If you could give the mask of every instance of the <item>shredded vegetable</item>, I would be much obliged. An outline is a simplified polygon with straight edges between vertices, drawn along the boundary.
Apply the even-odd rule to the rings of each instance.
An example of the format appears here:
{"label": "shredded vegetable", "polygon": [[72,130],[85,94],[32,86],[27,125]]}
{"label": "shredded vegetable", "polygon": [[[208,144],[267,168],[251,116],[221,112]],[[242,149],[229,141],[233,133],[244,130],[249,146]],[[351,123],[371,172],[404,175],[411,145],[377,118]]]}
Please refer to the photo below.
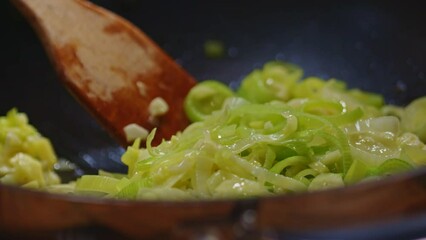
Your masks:
{"label": "shredded vegetable", "polygon": [[[382,96],[357,89],[349,89],[344,82],[334,79],[326,80],[316,77],[303,78],[303,71],[299,66],[288,63],[273,61],[247,75],[236,92],[219,82],[212,80],[201,82],[190,91],[185,102],[185,111],[193,123],[184,130],[156,146],[152,145],[156,130],[151,131],[147,137],[145,146],[141,145],[141,139],[136,139],[122,157],[122,162],[129,167],[127,174],[115,174],[102,171],[99,175],[85,175],[73,183],[62,186],[73,193],[127,199],[165,199],[169,200],[192,199],[233,198],[287,194],[341,187],[374,179],[378,179],[426,165],[425,122],[426,98],[421,98],[404,107],[386,105]],[[61,188],[56,186],[54,192]]]}
{"label": "shredded vegetable", "polygon": [[355,89],[348,89],[345,83],[336,79],[326,80],[315,77],[302,78],[303,70],[297,65],[275,61],[267,63],[262,69],[256,69],[245,78],[235,92],[222,83],[212,80],[201,82],[191,90],[185,101],[185,111],[193,122],[188,128],[156,146],[150,145],[156,130],[150,133],[145,148],[138,139],[121,158],[129,170],[127,175],[117,177],[87,176],[77,180],[76,191],[85,194],[96,192],[108,197],[132,199],[199,199],[245,197],[312,191],[345,186],[372,179],[380,179],[393,174],[409,170],[426,164],[426,147],[420,138],[424,130],[423,117],[425,113],[424,98],[415,101],[406,108],[385,105],[383,97],[377,94]]}

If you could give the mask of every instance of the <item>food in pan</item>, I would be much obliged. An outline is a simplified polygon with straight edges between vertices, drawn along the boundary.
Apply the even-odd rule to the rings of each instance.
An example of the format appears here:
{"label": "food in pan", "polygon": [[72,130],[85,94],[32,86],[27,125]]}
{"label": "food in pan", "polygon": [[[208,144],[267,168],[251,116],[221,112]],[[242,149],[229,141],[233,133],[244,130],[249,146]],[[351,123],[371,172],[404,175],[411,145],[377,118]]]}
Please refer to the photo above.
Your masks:
{"label": "food in pan", "polygon": [[57,161],[57,157],[49,140],[41,135],[33,126],[29,124],[27,116],[23,113],[19,113],[16,109],[12,109],[4,117],[0,117],[0,182],[6,184],[13,184],[31,188],[43,188],[50,185],[59,184],[60,182],[58,175],[54,172],[53,167]]}
{"label": "food in pan", "polygon": [[[238,89],[233,90],[223,83],[211,80],[201,82],[190,91],[185,101],[185,111],[193,124],[155,147],[151,143],[155,135],[155,129],[142,139],[138,137],[122,156],[122,162],[128,166],[128,172],[124,174],[100,171],[98,175],[85,175],[71,183],[59,185],[39,184],[50,191],[58,191],[89,195],[127,199],[164,199],[168,200],[225,198],[263,196],[311,191],[345,186],[371,180],[381,179],[391,175],[426,165],[426,123],[421,120],[426,118],[426,97],[417,99],[405,107],[386,105],[381,95],[356,89],[349,89],[344,82],[335,79],[325,80],[315,77],[303,78],[303,70],[297,65],[276,61],[265,63],[262,69],[256,69],[243,79]],[[2,137],[3,150],[6,144]]]}

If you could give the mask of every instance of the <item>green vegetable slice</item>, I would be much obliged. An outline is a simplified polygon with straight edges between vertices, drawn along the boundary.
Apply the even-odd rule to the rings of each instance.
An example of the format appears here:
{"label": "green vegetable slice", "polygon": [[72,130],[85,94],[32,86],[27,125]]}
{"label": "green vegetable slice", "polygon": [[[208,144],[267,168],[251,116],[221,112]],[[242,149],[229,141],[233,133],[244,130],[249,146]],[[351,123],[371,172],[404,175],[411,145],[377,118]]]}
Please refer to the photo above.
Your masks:
{"label": "green vegetable slice", "polygon": [[325,85],[326,83],[323,79],[315,77],[308,77],[294,86],[293,90],[292,88],[292,93],[294,98],[316,98],[319,93]]}
{"label": "green vegetable slice", "polygon": [[422,97],[417,99],[413,101],[405,108],[405,112],[401,120],[402,127],[407,131],[415,134],[424,142],[426,142],[426,97]]}
{"label": "green vegetable slice", "polygon": [[188,117],[192,122],[201,121],[203,120],[214,111],[219,110],[222,106],[225,100],[233,95],[232,90],[224,84],[220,82],[212,80],[207,80],[198,84],[190,90],[184,102],[185,111]]}
{"label": "green vegetable slice", "polygon": [[118,191],[117,184],[121,181],[117,179],[112,177],[95,175],[84,175],[76,182],[76,186],[75,188],[77,192],[96,193],[112,194],[117,192]]}
{"label": "green vegetable slice", "polygon": [[243,80],[237,92],[238,96],[242,97],[254,103],[265,103],[274,100],[281,100],[285,101],[291,98],[291,89],[302,76],[304,71],[298,66],[293,64],[275,61],[265,64],[262,70],[255,70],[246,77]]}
{"label": "green vegetable slice", "polygon": [[377,175],[381,176],[386,175],[391,175],[397,173],[408,171],[413,169],[413,166],[409,163],[403,160],[399,159],[388,159],[375,169],[371,170],[371,175]]}
{"label": "green vegetable slice", "polygon": [[308,188],[309,191],[315,191],[333,188],[340,187],[344,186],[344,181],[343,183],[342,175],[337,173],[322,173],[324,174],[320,174],[313,179],[310,184]]}

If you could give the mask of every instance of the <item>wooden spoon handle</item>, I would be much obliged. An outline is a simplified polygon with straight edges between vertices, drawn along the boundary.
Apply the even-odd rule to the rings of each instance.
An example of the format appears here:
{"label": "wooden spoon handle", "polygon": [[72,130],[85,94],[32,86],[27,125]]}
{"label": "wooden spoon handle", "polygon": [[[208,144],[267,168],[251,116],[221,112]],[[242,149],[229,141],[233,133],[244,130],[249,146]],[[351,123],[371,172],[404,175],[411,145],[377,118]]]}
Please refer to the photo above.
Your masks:
{"label": "wooden spoon handle", "polygon": [[[183,112],[183,101],[188,91],[195,83],[194,79],[182,69],[139,29],[124,19],[87,1],[79,0],[12,0],[30,21],[42,40],[44,45],[62,80],[71,91],[119,141],[125,147],[128,143],[122,128],[131,123],[136,123],[149,130],[158,126],[156,141],[169,137],[186,126],[189,122]],[[156,97],[162,97],[169,106],[169,111],[163,116],[153,119],[148,110],[149,103]]]}

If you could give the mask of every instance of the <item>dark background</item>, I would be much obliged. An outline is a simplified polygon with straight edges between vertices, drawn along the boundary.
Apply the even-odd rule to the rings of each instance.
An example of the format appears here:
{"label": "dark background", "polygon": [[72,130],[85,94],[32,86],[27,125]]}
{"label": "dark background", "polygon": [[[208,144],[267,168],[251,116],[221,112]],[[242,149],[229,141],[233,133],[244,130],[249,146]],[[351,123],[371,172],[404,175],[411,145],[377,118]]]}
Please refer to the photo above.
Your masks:
{"label": "dark background", "polygon": [[[148,1],[126,0],[98,0],[93,2],[112,10],[125,17],[138,26],[171,55],[174,59],[199,80],[218,79],[234,85],[255,67],[259,67],[268,60],[279,59],[302,65],[307,76],[311,75],[346,80],[349,86],[377,92],[384,94],[390,103],[405,104],[415,98],[426,94],[426,16],[420,3],[405,1],[320,1],[248,1]],[[122,151],[74,100],[59,82],[36,35],[25,20],[8,1],[2,0],[0,8],[1,49],[0,58],[0,114],[4,115],[9,109],[15,107],[29,115],[31,121],[45,135],[51,139],[59,155],[75,162],[87,172],[94,172],[99,169],[126,171],[119,161]],[[229,54],[221,59],[207,59],[203,53],[203,43],[209,39],[217,39],[223,41]]]}

